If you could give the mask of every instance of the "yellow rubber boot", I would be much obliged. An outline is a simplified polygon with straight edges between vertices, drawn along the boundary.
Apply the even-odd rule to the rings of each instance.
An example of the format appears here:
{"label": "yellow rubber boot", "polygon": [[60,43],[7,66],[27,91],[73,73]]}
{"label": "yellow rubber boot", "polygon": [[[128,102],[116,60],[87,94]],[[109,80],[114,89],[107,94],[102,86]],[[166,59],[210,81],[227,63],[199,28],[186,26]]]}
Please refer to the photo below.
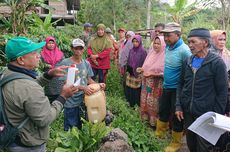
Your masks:
{"label": "yellow rubber boot", "polygon": [[166,122],[160,121],[158,118],[157,122],[155,134],[155,136],[159,138],[163,138],[165,136],[167,129],[168,131],[168,125],[169,127],[168,122]]}
{"label": "yellow rubber boot", "polygon": [[170,144],[165,148],[165,152],[176,152],[180,149],[182,140],[183,132],[177,132],[173,131],[172,134],[172,140]]}

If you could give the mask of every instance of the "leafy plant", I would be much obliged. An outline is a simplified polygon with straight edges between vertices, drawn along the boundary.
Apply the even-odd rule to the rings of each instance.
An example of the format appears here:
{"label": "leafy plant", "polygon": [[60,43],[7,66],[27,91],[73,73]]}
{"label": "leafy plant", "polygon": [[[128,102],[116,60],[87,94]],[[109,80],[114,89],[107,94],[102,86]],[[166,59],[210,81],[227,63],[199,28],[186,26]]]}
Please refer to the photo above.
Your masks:
{"label": "leafy plant", "polygon": [[168,6],[166,9],[168,13],[169,13],[172,18],[174,22],[176,22],[180,24],[182,24],[183,19],[187,17],[192,16],[199,12],[201,9],[195,7],[196,3],[197,3],[196,1],[189,5],[188,4],[188,0],[175,0],[175,5],[173,6]]}
{"label": "leafy plant", "polygon": [[56,142],[58,143],[58,147],[55,150],[55,152],[93,152],[97,150],[100,143],[103,137],[105,137],[111,130],[109,127],[105,126],[105,123],[98,123],[94,124],[85,120],[83,120],[83,123],[82,130],[80,130],[77,128],[73,128],[67,132],[62,131],[62,132],[57,133]]}
{"label": "leafy plant", "polygon": [[33,33],[48,33],[46,32],[50,33],[53,29],[53,26],[57,24],[57,22],[58,22],[62,19],[59,19],[54,22],[52,22],[52,13],[48,12],[50,13],[45,17],[44,22],[40,17],[40,16],[33,12],[32,13],[32,18],[31,20],[32,26],[29,27],[30,31]]}
{"label": "leafy plant", "polygon": [[40,6],[47,9],[51,9],[48,5],[44,4],[44,0],[4,0],[4,4],[9,7],[11,11],[10,16],[10,22],[12,23],[11,25],[12,33],[17,34],[23,34],[27,33],[27,25],[26,23],[28,13],[27,15],[27,13],[28,11],[32,11],[36,10],[36,6]]}
{"label": "leafy plant", "polygon": [[144,152],[154,151],[155,152],[163,150],[161,148],[162,146],[156,138],[154,137],[153,132],[150,128],[148,128],[146,123],[140,120],[138,109],[136,106],[136,109],[131,109],[127,104],[124,99],[125,98],[118,97],[114,97],[110,96],[106,98],[108,103],[108,108],[111,112],[115,114],[115,117],[112,123],[112,127],[117,128],[117,127],[124,131],[124,132],[128,134],[129,140],[129,144],[132,145],[135,150],[135,151]]}
{"label": "leafy plant", "polygon": [[132,145],[136,152],[146,152],[153,151],[155,152],[162,151],[162,146],[165,142],[160,143],[154,136],[152,130],[148,127],[146,123],[141,120],[139,116],[139,110],[137,106],[135,109],[129,107],[124,96],[124,92],[122,88],[120,75],[116,69],[116,66],[112,64],[107,79],[107,109],[112,112],[115,116],[115,117],[111,125],[111,126],[115,128],[119,128],[125,132],[128,135],[129,139],[129,144]]}

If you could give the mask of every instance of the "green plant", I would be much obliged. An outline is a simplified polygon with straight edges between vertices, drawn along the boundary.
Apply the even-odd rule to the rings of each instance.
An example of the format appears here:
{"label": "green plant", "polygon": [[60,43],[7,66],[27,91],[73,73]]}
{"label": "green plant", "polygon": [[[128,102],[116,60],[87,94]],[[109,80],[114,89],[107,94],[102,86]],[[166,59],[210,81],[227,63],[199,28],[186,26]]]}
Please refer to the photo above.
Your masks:
{"label": "green plant", "polygon": [[162,151],[162,149],[164,142],[161,143],[154,137],[153,132],[150,128],[148,128],[147,124],[140,119],[139,114],[139,110],[137,106],[135,109],[129,107],[124,96],[124,92],[122,88],[120,75],[119,74],[114,64],[112,64],[107,79],[107,109],[111,111],[115,116],[115,117],[111,125],[113,127],[122,129],[128,135],[129,139],[129,144],[132,145],[136,152],[147,152],[152,151],[156,152],[158,151]]}
{"label": "green plant", "polygon": [[105,126],[105,123],[98,123],[94,124],[90,122],[83,120],[83,123],[82,130],[76,129],[78,128],[73,128],[67,132],[62,131],[57,133],[56,142],[58,143],[58,147],[55,150],[55,152],[93,152],[97,150],[100,143],[103,137],[105,137],[111,130],[110,128]]}
{"label": "green plant", "polygon": [[135,150],[135,151],[144,152],[154,151],[155,152],[163,150],[161,148],[162,146],[153,134],[153,131],[149,128],[148,128],[146,123],[142,121],[141,120],[139,116],[139,109],[136,107],[135,109],[131,109],[125,101],[124,99],[125,98],[108,96],[107,99],[108,104],[108,108],[111,112],[115,114],[115,117],[112,123],[112,127],[117,128],[117,127],[123,130],[128,135],[129,139],[129,144],[132,145]]}
{"label": "green plant", "polygon": [[57,22],[61,20],[62,19],[59,19],[54,22],[52,22],[52,13],[48,12],[50,13],[45,17],[44,21],[41,19],[39,15],[33,12],[32,11],[31,22],[32,26],[29,27],[31,33],[44,33],[44,34],[48,32],[49,33],[53,30],[54,30],[53,26],[57,24]]}
{"label": "green plant", "polygon": [[4,67],[6,65],[7,61],[5,54],[5,47],[6,43],[10,38],[14,37],[14,35],[10,33],[8,34],[0,35],[0,68],[1,66]]}
{"label": "green plant", "polygon": [[114,96],[120,96],[124,95],[123,92],[123,90],[121,86],[122,84],[122,80],[120,75],[117,69],[116,65],[112,64],[111,63],[111,68],[108,72],[106,83],[106,90],[108,93],[113,95]]}
{"label": "green plant", "polygon": [[25,34],[27,31],[27,24],[26,24],[27,19],[28,11],[32,11],[36,10],[36,6],[40,6],[47,9],[51,9],[48,5],[44,4],[44,0],[4,0],[4,4],[9,7],[11,11],[10,16],[10,18],[12,33],[17,34]]}
{"label": "green plant", "polygon": [[180,24],[182,24],[182,23],[184,19],[184,18],[195,15],[197,13],[201,10],[200,8],[196,8],[195,6],[197,2],[196,1],[189,5],[188,0],[175,0],[175,4],[172,6],[168,6],[166,9],[168,13],[169,13],[171,18],[172,18],[174,22],[176,22]]}

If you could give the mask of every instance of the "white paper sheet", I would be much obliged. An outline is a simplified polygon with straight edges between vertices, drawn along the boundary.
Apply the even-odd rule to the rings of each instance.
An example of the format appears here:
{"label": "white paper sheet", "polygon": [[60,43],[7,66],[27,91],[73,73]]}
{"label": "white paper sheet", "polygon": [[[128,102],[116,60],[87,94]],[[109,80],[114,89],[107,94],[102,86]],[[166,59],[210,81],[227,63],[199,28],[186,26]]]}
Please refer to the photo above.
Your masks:
{"label": "white paper sheet", "polygon": [[230,131],[230,118],[216,113],[214,112],[208,112],[196,119],[196,121],[191,124],[188,129],[192,131],[205,139],[212,144],[215,145],[222,134],[227,131]]}
{"label": "white paper sheet", "polygon": [[82,78],[79,79],[73,84],[75,87],[80,85],[81,79]]}

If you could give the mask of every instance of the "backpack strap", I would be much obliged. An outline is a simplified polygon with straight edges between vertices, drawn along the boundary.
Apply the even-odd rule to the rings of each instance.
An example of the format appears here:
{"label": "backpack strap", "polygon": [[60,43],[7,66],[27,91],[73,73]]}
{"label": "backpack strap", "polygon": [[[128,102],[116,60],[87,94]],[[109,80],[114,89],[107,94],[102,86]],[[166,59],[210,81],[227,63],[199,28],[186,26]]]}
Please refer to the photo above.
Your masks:
{"label": "backpack strap", "polygon": [[[16,79],[28,79],[34,81],[34,79],[25,75],[26,74],[17,73],[15,72],[7,76],[4,76],[4,74],[1,75],[0,82],[0,90],[1,88],[0,93],[0,111],[2,111],[3,117],[4,122],[10,123],[9,122],[7,118],[6,115],[4,108],[4,105],[3,100],[2,87],[9,82]],[[20,123],[17,128],[20,129],[26,124],[29,119],[29,117],[28,117]]]}
{"label": "backpack strap", "polygon": [[35,80],[31,77],[27,76],[24,74],[14,72],[14,73],[11,74],[7,76],[6,75],[5,77],[3,73],[2,76],[0,80],[0,85],[1,87],[7,83],[13,80],[18,79],[29,79],[34,81]]}

